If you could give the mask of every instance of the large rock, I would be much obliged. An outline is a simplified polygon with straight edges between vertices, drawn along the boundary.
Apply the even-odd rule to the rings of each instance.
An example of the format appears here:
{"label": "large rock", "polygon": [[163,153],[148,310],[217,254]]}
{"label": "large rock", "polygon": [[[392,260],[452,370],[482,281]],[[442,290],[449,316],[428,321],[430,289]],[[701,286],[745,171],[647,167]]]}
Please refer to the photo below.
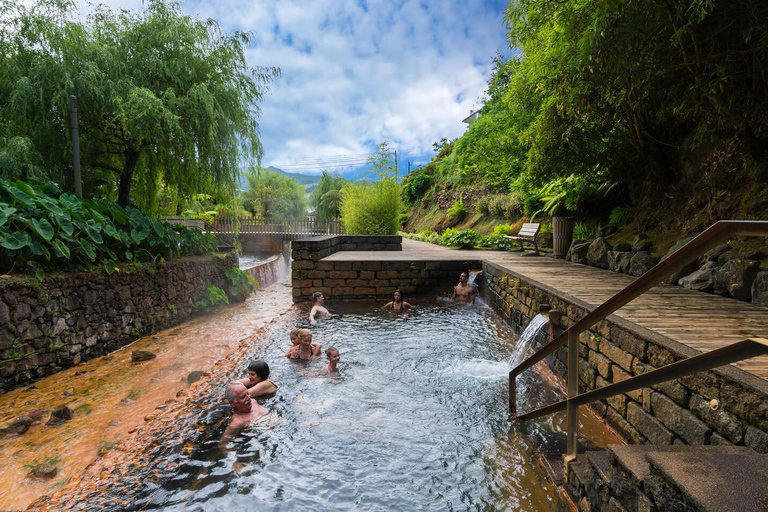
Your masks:
{"label": "large rock", "polygon": [[722,254],[726,252],[731,250],[733,248],[728,244],[722,244],[707,252],[703,255],[698,258],[698,267],[702,267],[706,262],[711,261],[717,262]]}
{"label": "large rock", "polygon": [[569,249],[566,258],[568,260],[575,263],[588,264],[587,258],[587,254],[589,249],[590,243],[578,243],[574,242]]}
{"label": "large rock", "polygon": [[679,280],[679,284],[685,288],[695,290],[711,293],[714,288],[714,284],[719,267],[715,261],[707,261],[701,268]]}
{"label": "large rock", "polygon": [[609,267],[612,271],[625,274],[629,273],[631,261],[633,254],[630,252],[608,251]]}
{"label": "large rock", "polygon": [[151,360],[156,358],[156,354],[149,351],[141,350],[133,350],[131,356],[132,362],[138,362]]}
{"label": "large rock", "polygon": [[19,435],[25,433],[35,421],[34,419],[26,415],[22,415],[13,420],[13,421],[9,426],[1,430],[0,429],[0,434],[4,435],[17,434]]}
{"label": "large rock", "polygon": [[[690,262],[664,280],[665,283],[670,284],[677,284],[681,278],[690,274],[696,270],[697,266],[697,262],[695,259]],[[661,262],[667,259],[692,240],[695,237],[689,237],[678,242],[669,249],[669,251],[661,258]]]}
{"label": "large rock", "polygon": [[647,252],[643,251],[642,252],[638,252],[631,257],[630,268],[629,274],[638,277],[643,275],[657,264],[660,259],[651,255]]}
{"label": "large rock", "polygon": [[720,268],[717,274],[714,285],[714,292],[719,295],[730,296],[739,300],[747,301],[751,300],[751,289],[754,282],[760,269],[760,264],[758,261],[737,259],[728,261]]}
{"label": "large rock", "polygon": [[587,254],[587,261],[589,265],[600,268],[609,269],[608,252],[612,250],[610,244],[607,243],[603,237],[599,237],[589,245],[589,248]]}
{"label": "large rock", "polygon": [[768,271],[763,271],[758,273],[752,285],[751,294],[753,303],[768,305]]}
{"label": "large rock", "polygon": [[67,406],[60,406],[52,412],[50,419],[46,425],[49,426],[54,426],[59,425],[67,421],[71,420],[74,416],[74,411]]}
{"label": "large rock", "polygon": [[639,233],[636,237],[632,245],[633,252],[649,252],[652,244],[647,235],[643,233]]}
{"label": "large rock", "polygon": [[722,265],[731,260],[750,260],[759,261],[765,257],[760,249],[756,250],[748,247],[743,247],[722,253],[718,258],[718,262]]}

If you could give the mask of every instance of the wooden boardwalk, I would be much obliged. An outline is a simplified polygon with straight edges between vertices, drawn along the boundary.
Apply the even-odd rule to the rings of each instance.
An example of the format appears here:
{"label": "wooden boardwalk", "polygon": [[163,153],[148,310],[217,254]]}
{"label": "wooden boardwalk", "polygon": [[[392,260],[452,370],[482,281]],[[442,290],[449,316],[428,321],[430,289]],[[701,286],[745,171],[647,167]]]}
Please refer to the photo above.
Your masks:
{"label": "wooden boardwalk", "polygon": [[[768,338],[768,308],[716,295],[689,290],[676,286],[662,284],[655,287],[617,311],[615,315],[658,334],[702,352],[706,352],[749,337]],[[382,252],[374,251],[339,252],[329,256],[327,260],[356,261],[483,260],[493,263],[597,307],[632,282],[635,277],[543,256],[537,257],[515,252],[471,250],[455,250],[403,238],[403,251]],[[768,381],[768,355],[739,362],[733,365]]]}

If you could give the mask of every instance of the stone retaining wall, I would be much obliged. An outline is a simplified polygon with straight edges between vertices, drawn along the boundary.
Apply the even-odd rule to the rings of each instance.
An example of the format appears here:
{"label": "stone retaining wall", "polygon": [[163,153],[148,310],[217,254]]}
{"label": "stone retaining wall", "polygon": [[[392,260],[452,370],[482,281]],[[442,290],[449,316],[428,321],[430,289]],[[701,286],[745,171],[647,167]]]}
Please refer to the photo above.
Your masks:
{"label": "stone retaining wall", "polygon": [[461,272],[473,268],[480,268],[482,263],[476,260],[462,261],[370,261],[359,262],[320,260],[338,251],[371,250],[402,250],[402,236],[361,236],[341,235],[319,237],[295,241],[292,245],[292,285],[294,302],[302,302],[310,299],[313,292],[320,291],[327,297],[342,299],[389,299],[396,289],[400,289],[406,298],[410,296],[434,294],[439,287],[455,285]]}
{"label": "stone retaining wall", "polygon": [[[630,442],[651,444],[746,445],[762,453],[768,453],[768,382],[731,366],[698,374],[594,403],[590,406]],[[579,376],[581,390],[590,390],[620,381],[699,353],[693,349],[612,315],[581,335],[579,351]],[[490,263],[483,263],[485,276],[483,290],[494,310],[512,325],[523,326],[538,313],[539,304],[546,303],[563,313],[562,327],[567,328],[586,315],[592,308],[584,302]],[[553,367],[562,377],[566,376],[567,348],[563,347],[554,354]],[[716,410],[710,403],[717,399]]]}
{"label": "stone retaining wall", "polygon": [[0,290],[0,377],[3,389],[10,390],[84,361],[110,352],[143,336],[177,324],[189,318],[197,301],[203,296],[209,283],[224,289],[227,283],[224,271],[238,264],[233,254],[222,257],[208,256],[171,261],[155,269],[150,267],[134,272],[124,269],[111,275],[98,271],[50,276],[40,282],[18,278],[5,279]]}

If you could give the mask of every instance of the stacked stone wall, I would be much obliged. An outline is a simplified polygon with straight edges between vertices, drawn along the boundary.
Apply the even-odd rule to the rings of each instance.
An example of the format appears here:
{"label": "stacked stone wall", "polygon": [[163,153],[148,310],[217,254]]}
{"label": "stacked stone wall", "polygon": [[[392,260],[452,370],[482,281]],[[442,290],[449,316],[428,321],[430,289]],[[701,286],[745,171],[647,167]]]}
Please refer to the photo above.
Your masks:
{"label": "stacked stone wall", "polygon": [[[768,382],[733,367],[724,368],[697,374],[593,403],[591,407],[630,442],[639,444],[746,445],[762,453],[768,453]],[[585,392],[617,382],[699,353],[690,348],[612,315],[581,335],[579,347],[579,372],[580,389]],[[592,307],[576,299],[490,263],[483,263],[485,277],[483,290],[494,310],[511,325],[523,327],[537,314],[539,305],[546,303],[563,313],[562,328],[568,328],[587,314]],[[554,353],[553,368],[564,379],[567,373],[567,346]]]}
{"label": "stacked stone wall", "polygon": [[320,260],[338,251],[374,250],[391,251],[402,250],[402,236],[362,236],[340,235],[301,240],[292,242],[292,285],[294,302],[302,302],[310,299],[312,293],[318,291],[334,299],[381,299],[390,297],[397,288],[406,296],[433,295],[438,288],[456,285],[461,271],[481,268],[482,263],[476,260],[460,261],[368,261],[357,262]]}
{"label": "stacked stone wall", "polygon": [[100,271],[63,274],[47,277],[41,282],[29,279],[7,278],[0,285],[0,373],[3,389],[10,390],[84,361],[108,353],[141,337],[184,321],[193,313],[195,303],[202,298],[208,285],[226,288],[226,270],[238,264],[233,254],[222,257],[211,256],[174,260],[156,268],[147,267],[134,271],[124,268],[110,275]]}

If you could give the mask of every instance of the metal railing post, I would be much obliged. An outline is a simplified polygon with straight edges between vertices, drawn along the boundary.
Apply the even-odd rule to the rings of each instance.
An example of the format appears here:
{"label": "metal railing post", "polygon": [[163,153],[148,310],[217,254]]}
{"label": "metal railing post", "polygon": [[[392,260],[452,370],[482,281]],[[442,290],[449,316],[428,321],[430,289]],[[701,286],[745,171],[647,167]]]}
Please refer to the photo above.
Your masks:
{"label": "metal railing post", "polygon": [[566,467],[566,476],[567,474],[567,465],[576,458],[578,450],[577,436],[578,426],[578,406],[570,400],[578,395],[578,354],[579,334],[576,330],[571,328],[568,332],[568,398],[566,414],[567,444],[567,452],[564,460]]}

